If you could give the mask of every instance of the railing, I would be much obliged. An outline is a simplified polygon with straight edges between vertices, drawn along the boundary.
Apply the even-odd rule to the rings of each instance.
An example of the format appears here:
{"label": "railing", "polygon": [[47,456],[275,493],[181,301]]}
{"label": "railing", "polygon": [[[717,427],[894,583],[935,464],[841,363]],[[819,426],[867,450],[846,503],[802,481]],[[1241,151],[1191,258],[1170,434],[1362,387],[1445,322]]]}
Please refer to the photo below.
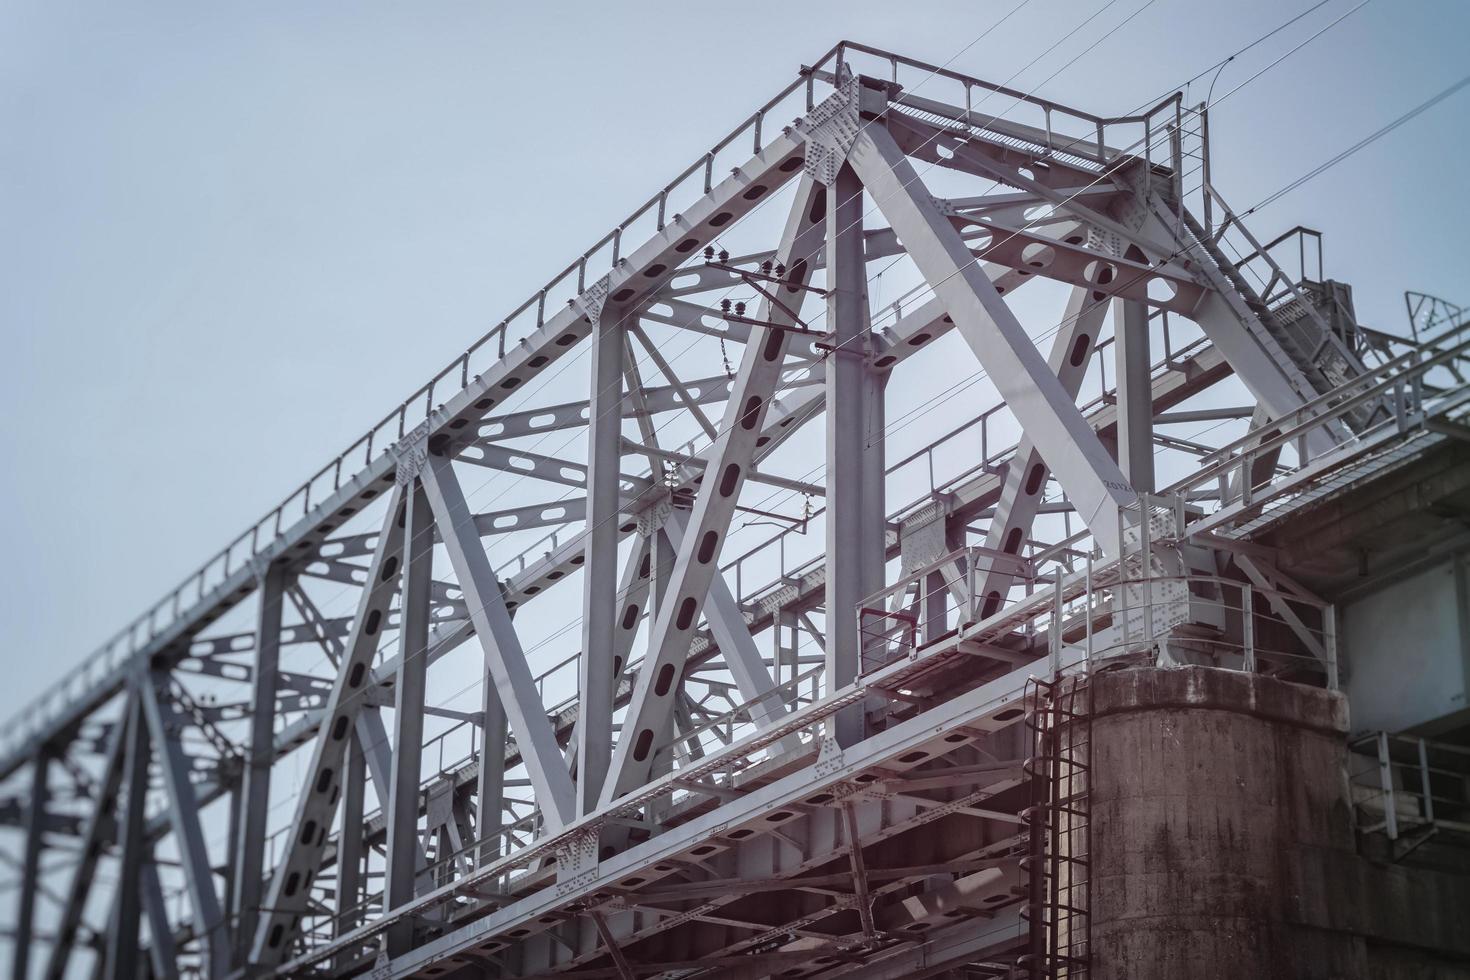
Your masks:
{"label": "railing", "polygon": [[[961,89],[951,106],[962,111],[966,125],[997,126],[1002,137],[1030,142],[1049,152],[1061,152],[1098,163],[1109,163],[1134,148],[1143,148],[1145,158],[1161,126],[1178,126],[1182,96],[1177,93],[1139,113],[1121,116],[1100,116],[1006,86],[977,79],[949,69],[846,40],[834,48],[835,62],[856,73],[882,78],[896,84],[904,83],[903,69],[918,75],[917,83],[900,94],[898,103],[927,107],[932,100],[915,96],[916,90],[936,78],[958,84]],[[992,111],[982,111],[992,96],[1002,97]],[[1177,170],[1178,156],[1174,153],[1167,164]],[[812,70],[816,75],[825,59]]]}
{"label": "railing", "polygon": [[[1179,560],[1172,547],[1180,542],[1185,508],[1181,500],[1147,495],[1120,515],[1125,554],[1121,561],[1104,560],[1097,551],[1081,552],[1067,542],[1022,559],[981,549],[961,549],[913,571],[892,586],[863,600],[857,610],[865,675],[903,659],[915,659],[928,645],[955,645],[962,652],[1009,659],[1047,656],[1059,663],[1065,649],[1079,649],[1089,665],[1124,657],[1162,665],[1193,663],[1309,680],[1335,690],[1339,684],[1335,610],[1330,604],[1310,596],[1218,575],[1168,569]],[[1011,563],[1000,568],[1018,582],[993,610],[978,594],[978,575],[995,567],[997,556]],[[937,637],[921,630],[929,599],[941,598],[947,629]],[[925,591],[932,576],[948,571],[949,577],[933,591]]]}
{"label": "railing", "polygon": [[1310,282],[1319,283],[1324,279],[1322,235],[1319,231],[1298,225],[1236,260],[1236,267],[1244,272],[1248,272],[1261,284],[1260,297],[1269,307],[1294,297],[1292,286],[1301,287]]}
{"label": "railing", "polygon": [[1421,837],[1442,829],[1470,834],[1470,748],[1380,731],[1363,735],[1350,742],[1349,775],[1359,832],[1367,834],[1383,832],[1391,841]]}
{"label": "railing", "polygon": [[1273,421],[1269,438],[1253,432],[1204,456],[1202,469],[1166,488],[1165,493],[1193,500],[1213,497],[1220,502],[1221,512],[1257,511],[1301,485],[1302,479],[1319,460],[1311,449],[1312,436],[1325,431],[1338,440],[1343,418],[1366,407],[1381,406],[1387,409],[1371,424],[1358,430],[1353,438],[1331,450],[1328,461],[1339,462],[1355,452],[1365,452],[1423,429],[1432,419],[1462,409],[1470,400],[1470,389],[1458,381],[1470,368],[1470,324],[1469,320]]}
{"label": "railing", "polygon": [[[952,621],[960,628],[980,620],[986,614],[983,578],[992,573],[1001,573],[1018,581],[1029,594],[1040,576],[1035,560],[982,546],[969,546],[955,550],[915,569],[891,585],[863,599],[857,609],[857,621],[861,647],[861,672],[868,673],[901,656],[911,655],[922,643],[932,640],[926,617],[939,611],[932,608],[934,599],[941,600],[945,623]],[[927,585],[937,576],[945,583],[931,590]]]}

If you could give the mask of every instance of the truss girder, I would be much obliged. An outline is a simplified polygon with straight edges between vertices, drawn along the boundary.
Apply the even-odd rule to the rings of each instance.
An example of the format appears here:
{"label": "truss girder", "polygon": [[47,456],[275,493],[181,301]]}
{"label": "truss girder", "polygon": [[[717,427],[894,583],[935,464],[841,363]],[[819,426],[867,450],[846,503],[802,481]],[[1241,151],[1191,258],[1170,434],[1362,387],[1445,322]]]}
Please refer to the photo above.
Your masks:
{"label": "truss girder", "polygon": [[667,601],[661,603],[651,633],[648,650],[601,797],[603,806],[644,782],[654,762],[654,740],[665,731],[689,648],[739,495],[752,464],[763,421],[772,399],[788,343],[788,329],[796,323],[790,307],[798,308],[811,270],[806,258],[820,248],[825,194],[808,178],[804,177],[795,197],[778,252],[778,260],[787,270],[787,285],[780,286],[783,303],[761,302],[759,320],[779,325],[756,328],[746,346],[717,439],[708,452],[709,465],[694,503],[687,534],[671,571]]}
{"label": "truss girder", "polygon": [[[647,241],[623,257],[609,279],[610,299],[617,303],[635,303],[661,286],[666,272],[715,235],[720,227],[747,214],[792,178],[801,165],[801,141],[792,134],[777,135],[725,179],[711,183],[708,193],[658,228]],[[546,319],[500,358],[430,414],[425,423],[429,439],[451,438],[480,420],[512,393],[555,364],[578,341],[586,337],[591,327],[580,311],[567,308]],[[221,581],[164,627],[152,631],[130,656],[24,733],[31,741],[48,741],[65,732],[123,688],[131,677],[133,663],[151,663],[159,654],[170,653],[170,661],[181,658],[186,641],[252,593],[256,571],[248,564],[228,571]],[[290,525],[282,525],[278,538],[258,548],[255,558],[268,562],[321,541],[336,523],[370,503],[394,478],[397,462],[393,453],[379,452],[355,476],[341,481],[340,487]],[[30,759],[28,744],[12,744],[0,758],[0,778],[7,778]]]}
{"label": "truss girder", "polygon": [[[533,330],[472,381],[469,351],[405,407],[376,430],[357,475],[305,487],[191,593],[175,592],[137,623],[125,647],[6,738],[0,776],[36,764],[24,877],[34,883],[42,834],[70,819],[84,846],[58,938],[59,963],[79,935],[87,883],[110,828],[106,798],[121,795],[122,889],[102,967],[135,970],[142,906],[156,975],[177,973],[175,945],[217,975],[244,951],[267,969],[290,956],[303,919],[316,925],[306,948],[317,955],[324,917],[369,897],[369,848],[387,845],[384,915],[339,918],[336,968],[362,969],[363,936],[387,933],[388,977],[457,964],[633,976],[657,964],[756,966],[728,958],[774,941],[787,946],[759,961],[772,967],[833,948],[820,919],[846,913],[845,937],[875,940],[911,921],[883,896],[909,877],[869,860],[867,842],[942,817],[1005,826],[1014,816],[965,794],[965,764],[901,784],[899,758],[924,748],[926,762],[970,750],[1002,710],[965,694],[888,690],[852,668],[860,641],[846,629],[855,600],[883,585],[883,562],[898,550],[883,504],[882,442],[882,381],[908,355],[957,328],[1024,433],[1012,458],[993,453],[946,485],[929,488],[965,543],[970,520],[990,516],[987,546],[1019,551],[1054,476],[1104,552],[1118,553],[1121,515],[1142,485],[1151,447],[1208,448],[1146,432],[1152,413],[1234,371],[1256,395],[1258,419],[1283,417],[1316,394],[1313,358],[1291,345],[1213,241],[1147,189],[1160,168],[1093,143],[1059,152],[1051,134],[905,95],[895,84],[842,78],[852,139],[802,119],[719,183],[709,154],[703,199],[670,216],[662,196],[640,213],[657,231],[632,253],[611,236],[612,271],[585,291],[586,258],[567,309],[543,291]],[[726,320],[709,294],[753,281],[726,262],[680,265],[795,176],[812,151],[780,248],[736,257],[734,266],[782,263],[803,283],[826,268],[830,334],[812,333],[778,302]],[[718,566],[738,497],[749,479],[824,499],[831,545],[822,560],[797,566],[761,590],[732,594]],[[579,700],[562,701],[549,717],[510,615],[578,566],[585,569]],[[86,820],[47,811],[46,759],[77,734],[96,752],[103,739],[83,721],[122,689],[131,692]],[[752,632],[795,624],[825,606],[826,689],[850,700],[805,708],[777,688]],[[644,885],[658,864],[674,864],[688,895],[756,873],[808,875],[792,887],[811,907],[778,927],[726,901],[665,909]],[[1108,300],[1144,341],[1127,359],[1126,404],[1081,412],[1076,397]],[[586,497],[470,514],[453,460],[586,491]],[[937,295],[874,335],[861,291],[869,260],[903,255]],[[738,375],[682,381],[638,320],[745,344]],[[311,759],[278,865],[264,883],[258,871],[271,764],[309,742]],[[451,711],[424,702],[427,666],[472,636],[479,638],[486,689],[481,712]],[[426,805],[421,790],[423,719],[437,715],[484,728],[480,765],[447,773]],[[1043,360],[1002,298],[1035,277],[1076,286],[1051,356]],[[824,484],[758,471],[791,434],[822,412],[844,448],[829,452]],[[594,345],[592,398],[543,409],[519,400],[540,374],[591,335]],[[361,588],[356,617],[329,620],[293,585],[300,625],[279,622],[280,581],[300,574]],[[1190,317],[1209,337],[1151,377],[1146,341],[1148,307]],[[494,570],[481,536],[580,522],[582,533],[556,535],[542,558]],[[942,200],[928,196],[908,157],[1012,186],[1019,192]],[[184,928],[168,926],[151,848],[169,834],[177,846],[192,917]],[[223,910],[196,811],[227,793],[233,795]],[[427,806],[436,853],[490,833],[516,818],[513,832],[428,880],[420,828]],[[406,525],[329,541],[326,536],[397,484],[387,521],[410,499]],[[958,950],[998,949],[1021,931],[1007,911],[989,922],[943,926]],[[573,427],[588,428],[587,462],[518,449],[505,441]],[[330,682],[278,669],[283,645],[317,642],[336,671]],[[661,448],[654,416],[678,411],[711,438],[704,451]],[[901,951],[860,964],[840,950],[826,975],[898,976],[915,964]],[[820,726],[843,711],[864,721],[892,694],[887,727],[823,741]],[[702,779],[748,720],[759,744],[718,784]],[[199,635],[253,592],[261,605],[254,633]],[[869,230],[836,203],[844,188],[869,193],[892,228]],[[915,896],[916,915],[1003,877],[985,873]],[[858,878],[860,910],[813,870],[840,858]],[[170,670],[251,689],[214,702],[178,684]],[[426,567],[436,539],[446,547],[457,583],[433,582]],[[574,858],[576,843],[612,828],[617,854]],[[671,931],[697,923],[699,960],[673,957]],[[157,757],[168,808],[147,817],[148,765]],[[645,387],[628,340],[642,343],[667,385]],[[776,638],[776,672],[822,661]],[[729,705],[723,746],[690,747]],[[1273,596],[1267,601],[1309,648],[1312,630]],[[1005,593],[1011,567],[998,565],[980,576],[981,591]],[[397,698],[393,752],[379,710],[391,684]],[[327,839],[342,794],[351,831],[332,849]],[[639,670],[626,666],[645,617],[651,645]],[[370,769],[384,813],[363,814],[364,771]],[[372,667],[387,629],[399,630],[403,651]],[[251,732],[248,757],[232,751],[226,721]],[[452,372],[464,387],[435,407],[434,388]],[[494,894],[497,861],[526,872]],[[1196,526],[1215,527],[1251,505],[1242,499]],[[1121,467],[1095,435],[1108,429],[1123,443]],[[636,527],[639,537],[617,583],[617,554]],[[414,565],[399,611],[391,608],[400,570]],[[648,461],[648,476],[620,473],[622,456]],[[191,759],[184,731],[208,740],[208,752]],[[1336,441],[1324,430],[1306,440],[1318,455]],[[876,413],[876,428],[857,440],[853,421]],[[434,822],[447,797],[454,797],[454,825]],[[716,843],[719,855],[693,860],[694,842]],[[59,757],[78,791],[86,768]],[[950,588],[969,570],[958,563],[940,573]],[[994,647],[1013,665],[1035,651]],[[612,715],[623,704],[629,713],[616,743]],[[529,780],[505,780],[513,764],[525,764]],[[1147,258],[1108,254],[1133,243]],[[315,883],[341,861],[336,884]],[[861,372],[846,359],[861,340]],[[724,402],[718,425],[703,409]],[[1241,566],[1258,587],[1266,572]]]}
{"label": "truss girder", "polygon": [[859,132],[848,159],[857,172],[982,365],[1028,436],[1033,439],[1105,554],[1116,557],[1120,552],[1120,512],[1136,498],[1118,467],[1039,354],[1015,316],[953,228],[928,195],[904,153],[883,127],[870,126]]}
{"label": "truss girder", "polygon": [[264,964],[279,963],[289,950],[289,940],[307,906],[311,884],[319,868],[328,833],[340,797],[344,756],[350,736],[367,701],[369,675],[391,599],[398,591],[407,497],[402,486],[395,485],[354,619],[322,717],[332,720],[317,730],[310,764],[306,769],[289,833],[284,837],[284,852],[273,874],[251,950],[251,961]]}

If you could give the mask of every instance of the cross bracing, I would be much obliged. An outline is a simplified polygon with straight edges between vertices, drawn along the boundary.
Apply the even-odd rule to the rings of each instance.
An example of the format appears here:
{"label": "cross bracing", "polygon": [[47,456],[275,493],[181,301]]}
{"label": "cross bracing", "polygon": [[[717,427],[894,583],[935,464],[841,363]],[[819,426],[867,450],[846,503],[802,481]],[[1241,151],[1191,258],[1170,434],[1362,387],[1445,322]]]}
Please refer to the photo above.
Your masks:
{"label": "cross bracing", "polygon": [[[1407,349],[1345,321],[1321,275],[1281,264],[1207,182],[1203,115],[1174,96],[1138,114],[1105,118],[856,44],[839,45],[749,119],[3,732],[4,822],[23,831],[16,969],[157,973],[427,976],[905,976],[912,957],[948,949],[955,962],[1015,963],[1025,948],[1022,696],[1027,676],[1084,669],[1098,649],[1130,649],[1138,576],[1193,577],[1194,593],[1229,603],[1231,541],[1347,473],[1451,437],[1464,403],[1465,342],[1454,330]],[[1258,564],[1237,566],[1300,649],[1259,652],[1247,638],[1240,664],[1335,684],[1329,615]],[[1233,644],[1230,620],[1185,601],[1182,616]]]}

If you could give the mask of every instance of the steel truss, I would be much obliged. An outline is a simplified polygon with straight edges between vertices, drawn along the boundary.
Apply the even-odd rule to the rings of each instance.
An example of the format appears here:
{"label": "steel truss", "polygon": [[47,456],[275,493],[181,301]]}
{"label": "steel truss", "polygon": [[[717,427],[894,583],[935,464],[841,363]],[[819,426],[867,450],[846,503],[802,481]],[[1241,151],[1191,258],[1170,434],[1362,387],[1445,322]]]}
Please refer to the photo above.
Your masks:
{"label": "steel truss", "polygon": [[[698,977],[909,977],[964,964],[1005,976],[1034,946],[1027,922],[1029,805],[1067,803],[1070,786],[1039,793],[1025,690],[1114,658],[1191,658],[1335,685],[1333,610],[1287,580],[1242,539],[1347,474],[1397,461],[1455,433],[1468,342],[1456,331],[1396,351],[1323,304],[1331,289],[1281,267],[1193,165],[1208,156],[1203,117],[1175,96],[1138,115],[1107,119],[849,42],[832,51],[22,717],[3,730],[4,822],[23,835],[12,970],[156,975]],[[997,400],[980,411],[911,396],[955,356],[972,357]],[[1044,963],[1081,969],[1086,944],[1055,937]],[[585,396],[568,399],[574,370],[585,359]],[[1034,322],[1051,295],[1060,323]],[[1199,436],[1180,424],[1233,423]]]}

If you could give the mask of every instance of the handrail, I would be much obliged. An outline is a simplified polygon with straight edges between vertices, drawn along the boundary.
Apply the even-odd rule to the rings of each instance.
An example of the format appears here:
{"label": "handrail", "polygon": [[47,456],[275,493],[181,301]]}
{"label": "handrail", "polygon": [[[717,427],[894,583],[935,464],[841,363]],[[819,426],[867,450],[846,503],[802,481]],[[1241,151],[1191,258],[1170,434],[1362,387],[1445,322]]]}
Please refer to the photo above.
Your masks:
{"label": "handrail", "polygon": [[1202,483],[1214,480],[1246,458],[1277,450],[1295,441],[1309,430],[1340,418],[1355,408],[1381,395],[1401,388],[1406,377],[1425,374],[1433,368],[1443,366],[1470,354],[1470,338],[1426,356],[1434,346],[1470,329],[1470,322],[1466,322],[1356,378],[1344,385],[1320,395],[1273,423],[1276,435],[1262,440],[1258,434],[1249,433],[1205,456],[1206,466],[1169,486],[1164,493],[1179,494]]}

